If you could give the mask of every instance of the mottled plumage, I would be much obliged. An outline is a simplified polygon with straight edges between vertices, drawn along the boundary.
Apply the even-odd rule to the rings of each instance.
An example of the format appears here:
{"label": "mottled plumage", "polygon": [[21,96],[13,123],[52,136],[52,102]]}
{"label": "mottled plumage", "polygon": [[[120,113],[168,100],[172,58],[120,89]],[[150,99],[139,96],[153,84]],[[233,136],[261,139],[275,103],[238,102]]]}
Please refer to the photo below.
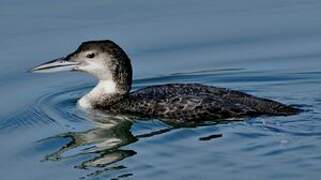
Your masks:
{"label": "mottled plumage", "polygon": [[98,85],[90,92],[79,100],[78,103],[81,107],[88,109],[100,109],[111,113],[132,115],[147,118],[156,118],[182,122],[231,119],[264,115],[293,115],[301,111],[300,110],[271,100],[255,97],[242,92],[198,84],[169,84],[147,87],[130,93],[132,82],[132,68],[130,60],[125,51],[112,41],[106,40],[104,41],[90,41],[82,43],[76,51],[65,57],[41,65],[33,69],[33,71],[40,72],[51,72],[55,69],[73,69],[71,70],[86,72],[95,76],[99,81]]}
{"label": "mottled plumage", "polygon": [[179,121],[194,121],[217,120],[235,118],[250,117],[262,115],[292,115],[297,113],[298,109],[284,105],[280,103],[266,99],[258,98],[248,94],[223,88],[202,85],[200,84],[167,84],[163,85],[153,86],[138,90],[133,92],[120,98],[118,102],[110,104],[109,103],[96,105],[96,108],[110,111],[114,113],[121,113],[143,117],[158,118]]}

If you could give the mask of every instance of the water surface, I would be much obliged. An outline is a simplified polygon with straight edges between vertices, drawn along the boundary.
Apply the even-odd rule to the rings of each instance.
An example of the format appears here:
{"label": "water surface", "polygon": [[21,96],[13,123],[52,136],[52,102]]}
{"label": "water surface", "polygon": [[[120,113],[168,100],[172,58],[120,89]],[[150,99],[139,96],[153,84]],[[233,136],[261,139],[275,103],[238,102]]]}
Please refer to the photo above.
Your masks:
{"label": "water surface", "polygon": [[[130,1],[118,0],[86,1],[68,2],[60,0],[54,2],[47,0],[43,1],[0,0],[0,95],[0,141],[2,145],[0,152],[0,179],[169,179],[252,179],[256,177],[263,179],[319,179],[321,167],[320,142],[321,84],[321,29],[320,14],[321,2],[314,0],[272,0],[268,1],[248,0],[243,1],[229,0],[184,0],[154,2],[145,0]],[[111,39],[118,43],[128,52],[134,67],[134,89],[156,84],[179,82],[196,82],[235,89],[301,107],[306,111],[296,116],[284,117],[267,117],[253,118],[231,123],[215,123],[194,127],[179,127],[156,120],[125,119],[98,113],[87,113],[80,110],[75,106],[76,100],[95,85],[95,80],[83,74],[75,73],[45,74],[31,74],[27,72],[33,66],[48,60],[66,55],[77,47],[80,42],[95,39]]]}

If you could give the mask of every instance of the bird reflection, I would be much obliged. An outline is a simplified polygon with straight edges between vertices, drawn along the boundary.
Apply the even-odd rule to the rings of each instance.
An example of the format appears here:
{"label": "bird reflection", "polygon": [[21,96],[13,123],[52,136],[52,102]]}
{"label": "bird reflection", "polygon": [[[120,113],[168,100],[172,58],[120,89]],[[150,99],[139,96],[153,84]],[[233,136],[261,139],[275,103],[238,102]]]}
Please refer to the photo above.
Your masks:
{"label": "bird reflection", "polygon": [[95,114],[90,117],[93,118],[94,128],[83,132],[72,132],[61,134],[51,138],[60,138],[69,139],[69,142],[62,147],[62,148],[55,152],[46,156],[44,160],[51,160],[55,161],[61,159],[74,157],[83,154],[90,154],[94,153],[99,156],[97,156],[92,159],[82,163],[78,168],[97,167],[102,167],[119,161],[128,157],[133,156],[136,152],[129,150],[121,150],[120,148],[124,146],[132,143],[137,141],[137,139],[130,131],[132,124],[132,120],[127,118],[119,117],[114,117],[98,116]]}
{"label": "bird reflection", "polygon": [[[95,112],[91,114],[89,118],[93,120],[94,128],[83,132],[72,132],[61,134],[50,138],[59,138],[68,139],[69,141],[54,153],[47,155],[44,159],[44,161],[55,161],[75,157],[82,155],[95,155],[90,157],[89,160],[84,161],[79,165],[74,167],[85,169],[92,167],[102,168],[120,161],[132,156],[136,154],[135,150],[121,149],[125,146],[135,142],[142,138],[146,138],[165,133],[178,128],[177,124],[161,129],[156,130],[146,133],[137,135],[133,135],[130,130],[133,124],[134,119],[130,117],[120,116],[113,116]],[[216,137],[221,137],[221,135],[217,135]],[[187,126],[191,126],[189,123]]]}

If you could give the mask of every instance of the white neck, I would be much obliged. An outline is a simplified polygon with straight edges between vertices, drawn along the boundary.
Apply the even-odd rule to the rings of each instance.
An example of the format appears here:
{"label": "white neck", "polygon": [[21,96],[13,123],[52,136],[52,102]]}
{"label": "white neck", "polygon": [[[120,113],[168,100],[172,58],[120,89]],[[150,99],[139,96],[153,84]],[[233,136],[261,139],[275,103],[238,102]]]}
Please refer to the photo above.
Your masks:
{"label": "white neck", "polygon": [[109,97],[117,93],[116,83],[112,80],[101,80],[101,82],[100,80],[94,89],[93,89],[87,94],[81,98],[78,102],[78,104],[81,108],[90,109],[92,108],[92,104],[97,102],[102,101],[107,97]]}

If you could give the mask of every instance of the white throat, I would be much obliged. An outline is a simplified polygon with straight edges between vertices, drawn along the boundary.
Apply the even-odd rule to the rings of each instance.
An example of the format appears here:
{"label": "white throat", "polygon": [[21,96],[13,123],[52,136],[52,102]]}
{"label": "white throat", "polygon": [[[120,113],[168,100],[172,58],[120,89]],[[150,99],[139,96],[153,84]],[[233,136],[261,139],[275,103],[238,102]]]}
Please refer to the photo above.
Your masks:
{"label": "white throat", "polygon": [[95,103],[102,101],[103,101],[108,97],[112,96],[112,95],[117,93],[116,83],[112,80],[100,80],[94,89],[93,89],[87,94],[81,98],[78,102],[78,104],[81,108],[90,109],[92,108],[92,104]]}

